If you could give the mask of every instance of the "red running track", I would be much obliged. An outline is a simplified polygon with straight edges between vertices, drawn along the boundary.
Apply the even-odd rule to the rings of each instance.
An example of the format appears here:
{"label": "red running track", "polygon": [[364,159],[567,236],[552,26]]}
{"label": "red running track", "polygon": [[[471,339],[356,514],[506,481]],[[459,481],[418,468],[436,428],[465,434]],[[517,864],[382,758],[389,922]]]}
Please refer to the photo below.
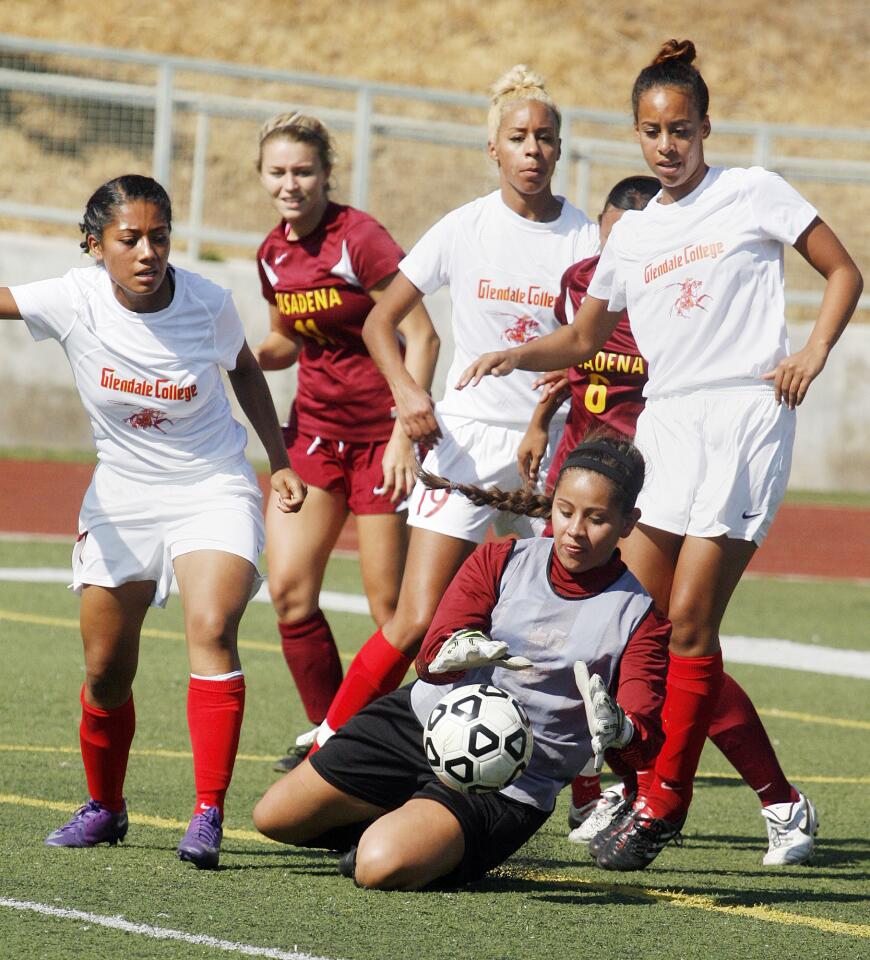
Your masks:
{"label": "red running track", "polygon": [[[870,579],[870,509],[786,503],[779,511],[767,539],[750,564],[750,572],[761,574]],[[93,471],[93,464],[0,460],[0,532],[75,537],[78,508]],[[340,549],[355,550],[357,543],[355,525],[351,516],[337,544]],[[261,478],[264,489],[267,481]]]}

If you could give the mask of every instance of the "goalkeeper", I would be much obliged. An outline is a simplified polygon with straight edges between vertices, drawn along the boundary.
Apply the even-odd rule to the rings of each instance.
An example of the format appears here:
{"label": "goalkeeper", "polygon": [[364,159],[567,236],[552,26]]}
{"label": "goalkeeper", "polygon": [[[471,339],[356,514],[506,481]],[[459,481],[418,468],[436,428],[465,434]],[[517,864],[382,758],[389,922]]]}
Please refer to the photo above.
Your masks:
{"label": "goalkeeper", "polygon": [[[602,434],[579,445],[564,461],[552,498],[521,491],[510,494],[453,484],[426,474],[424,483],[444,486],[512,512],[543,516],[552,512],[553,537],[485,544],[465,561],[442,599],[416,662],[419,680],[374,701],[358,713],[317,751],[269,789],[254,811],[254,824],[266,835],[281,842],[346,851],[339,869],[368,888],[407,890],[472,881],[502,863],[540,828],[553,811],[557,794],[581,769],[604,759],[621,776],[648,766],[662,743],[661,709],[664,698],[670,624],[654,610],[650,597],[620,559],[616,544],[632,530],[640,514],[634,504],[644,478],[644,460],[630,441]],[[535,745],[527,769],[508,787],[493,793],[467,794],[452,790],[435,778],[423,751],[423,724],[434,706],[453,685],[492,683],[514,696],[524,706],[531,723]]]}

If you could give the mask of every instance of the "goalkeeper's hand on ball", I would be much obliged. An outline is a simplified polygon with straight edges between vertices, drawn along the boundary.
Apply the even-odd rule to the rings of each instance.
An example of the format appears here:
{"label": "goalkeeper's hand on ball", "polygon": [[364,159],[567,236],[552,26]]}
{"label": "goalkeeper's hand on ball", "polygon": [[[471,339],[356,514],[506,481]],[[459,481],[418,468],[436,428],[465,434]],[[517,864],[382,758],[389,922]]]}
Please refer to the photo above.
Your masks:
{"label": "goalkeeper's hand on ball", "polygon": [[449,636],[429,665],[428,669],[430,674],[441,674],[469,669],[486,665],[491,663],[512,670],[521,670],[532,666],[531,661],[521,656],[509,656],[506,642],[494,640],[481,631],[470,629],[456,630]]}
{"label": "goalkeeper's hand on ball", "polygon": [[595,771],[600,771],[603,765],[605,750],[610,749],[621,749],[631,741],[634,733],[634,726],[621,707],[610,694],[601,676],[596,673],[589,677],[584,664],[582,671],[575,670],[578,686],[583,697],[595,760]]}

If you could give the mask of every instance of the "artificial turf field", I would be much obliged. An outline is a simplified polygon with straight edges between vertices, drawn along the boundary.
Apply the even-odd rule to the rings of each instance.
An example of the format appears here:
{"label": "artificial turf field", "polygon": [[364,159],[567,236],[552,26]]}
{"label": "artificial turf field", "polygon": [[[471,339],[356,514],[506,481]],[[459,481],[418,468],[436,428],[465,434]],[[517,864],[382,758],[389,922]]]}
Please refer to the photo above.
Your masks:
{"label": "artificial turf field", "polygon": [[[239,634],[248,688],[245,723],[229,804],[220,872],[199,872],[175,859],[174,851],[192,809],[192,774],[185,720],[186,671],[179,598],[146,620],[136,687],[137,732],[126,787],[132,826],[124,845],[86,850],[47,849],[41,841],[86,798],[77,740],[82,669],[76,598],[58,584],[0,583],[0,955],[4,958],[213,958],[235,953],[275,957],[408,958],[655,958],[865,958],[870,956],[870,754],[867,680],[732,664],[728,668],[753,696],[790,778],[813,798],[820,812],[821,830],[814,862],[810,867],[761,868],[766,839],[757,801],[712,745],[705,752],[683,848],[669,847],[645,873],[614,875],[595,869],[584,850],[565,841],[566,794],[542,831],[499,872],[462,891],[404,894],[361,891],[336,873],[336,855],[279,847],[253,832],[249,811],[274,777],[270,763],[307,724],[282,659],[269,605],[251,603]],[[725,624],[724,633],[779,637],[831,647],[870,650],[870,585],[840,582],[787,582],[764,578],[741,584]],[[69,548],[53,543],[1,542],[0,567],[66,567]],[[368,617],[330,612],[329,617],[346,660],[371,631]],[[336,558],[329,567],[326,589],[361,593],[354,560]]]}

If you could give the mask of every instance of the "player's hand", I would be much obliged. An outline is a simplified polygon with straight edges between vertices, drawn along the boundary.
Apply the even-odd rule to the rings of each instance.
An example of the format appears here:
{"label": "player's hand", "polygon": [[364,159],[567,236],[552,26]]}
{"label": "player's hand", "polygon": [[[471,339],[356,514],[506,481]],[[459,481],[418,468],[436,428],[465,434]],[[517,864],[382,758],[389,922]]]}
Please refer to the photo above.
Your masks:
{"label": "player's hand", "polygon": [[413,443],[406,435],[399,423],[394,428],[392,435],[385,447],[382,462],[383,479],[382,486],[378,492],[390,493],[390,501],[395,503],[406,498],[412,490],[416,480],[417,460]]}
{"label": "player's hand", "polygon": [[441,674],[470,669],[491,663],[512,670],[526,669],[532,666],[531,661],[521,656],[509,656],[506,642],[493,640],[481,631],[471,629],[457,630],[446,640],[428,667],[429,674]]}
{"label": "player's hand", "polygon": [[613,748],[620,749],[629,743],[634,733],[634,726],[621,707],[609,693],[601,676],[595,673],[590,677],[585,663],[578,660],[575,664],[575,678],[583,701],[595,759],[595,770],[599,773],[603,766],[605,750]]}
{"label": "player's hand", "polygon": [[546,453],[549,438],[547,431],[530,423],[518,447],[517,460],[519,473],[527,487],[533,487],[537,482],[541,463]]}
{"label": "player's hand", "polygon": [[460,390],[469,384],[476,387],[485,375],[506,376],[516,368],[519,359],[515,349],[488,353],[482,355],[464,370],[456,384],[456,389]]}
{"label": "player's hand", "polygon": [[784,358],[775,369],[764,374],[762,379],[774,382],[776,403],[785,402],[789,409],[793,409],[802,402],[812,382],[824,368],[828,352],[822,347],[807,345],[801,350]]}
{"label": "player's hand", "polygon": [[270,480],[271,486],[276,495],[276,505],[281,512],[288,513],[294,513],[300,511],[307,493],[307,486],[291,467],[284,467],[272,473]]}
{"label": "player's hand", "polygon": [[543,403],[549,400],[553,396],[557,394],[561,395],[562,400],[566,399],[570,392],[570,386],[567,375],[567,370],[559,370],[546,372],[534,380],[532,384],[533,389],[541,388],[539,402]]}
{"label": "player's hand", "polygon": [[404,385],[396,389],[395,396],[397,418],[407,437],[412,441],[434,447],[441,437],[441,431],[435,416],[434,402],[427,392],[415,383],[409,386]]}

